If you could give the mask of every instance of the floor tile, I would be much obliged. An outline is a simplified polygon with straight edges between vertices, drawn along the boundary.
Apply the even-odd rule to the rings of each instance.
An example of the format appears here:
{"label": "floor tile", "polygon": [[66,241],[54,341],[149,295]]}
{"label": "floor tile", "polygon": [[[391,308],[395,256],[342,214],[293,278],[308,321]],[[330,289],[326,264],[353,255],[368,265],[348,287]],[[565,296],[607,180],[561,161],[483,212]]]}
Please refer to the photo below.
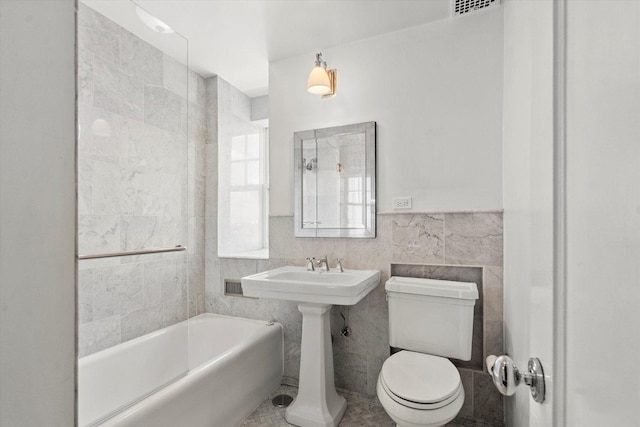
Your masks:
{"label": "floor tile", "polygon": [[[359,395],[341,391],[340,394],[344,395],[348,404],[346,412],[338,427],[392,427],[396,425],[389,417],[376,399],[372,399]],[[295,398],[298,389],[292,386],[282,385],[274,392],[242,423],[240,427],[288,427],[292,425],[285,421],[285,408],[277,408],[270,403],[274,397],[281,394],[286,394]],[[445,427],[497,427],[497,425],[482,421],[458,417]]]}

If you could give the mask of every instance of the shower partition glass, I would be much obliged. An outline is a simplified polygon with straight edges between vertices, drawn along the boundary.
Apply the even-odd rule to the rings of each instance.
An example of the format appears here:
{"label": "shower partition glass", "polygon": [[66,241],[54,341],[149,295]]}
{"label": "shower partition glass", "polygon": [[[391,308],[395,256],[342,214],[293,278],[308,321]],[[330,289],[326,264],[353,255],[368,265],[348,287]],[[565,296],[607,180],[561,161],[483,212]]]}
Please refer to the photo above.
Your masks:
{"label": "shower partition glass", "polygon": [[[84,401],[83,387],[96,387],[82,372],[82,361],[103,354],[109,348],[185,320],[189,317],[189,251],[102,257],[83,260],[83,255],[120,254],[124,252],[189,245],[190,191],[188,130],[189,82],[187,39],[166,29],[161,34],[142,23],[150,17],[134,3],[87,0],[78,4],[78,251],[81,256],[78,263],[79,408],[94,403]],[[161,378],[113,405],[106,413],[80,419],[80,425],[91,425],[188,372],[188,330],[185,326],[177,339],[178,363],[170,377]],[[142,378],[148,360],[134,359],[126,361],[128,371],[139,372]]]}

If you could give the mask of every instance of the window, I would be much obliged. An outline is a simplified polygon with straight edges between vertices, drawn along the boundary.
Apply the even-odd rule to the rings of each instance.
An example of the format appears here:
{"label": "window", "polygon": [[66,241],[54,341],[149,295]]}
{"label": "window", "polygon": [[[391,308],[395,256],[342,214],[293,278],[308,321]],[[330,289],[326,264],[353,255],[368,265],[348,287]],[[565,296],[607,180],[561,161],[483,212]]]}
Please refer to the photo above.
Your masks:
{"label": "window", "polygon": [[218,256],[223,257],[254,258],[268,258],[268,136],[267,128],[254,128],[250,131],[230,138],[221,142],[219,149],[218,241]]}

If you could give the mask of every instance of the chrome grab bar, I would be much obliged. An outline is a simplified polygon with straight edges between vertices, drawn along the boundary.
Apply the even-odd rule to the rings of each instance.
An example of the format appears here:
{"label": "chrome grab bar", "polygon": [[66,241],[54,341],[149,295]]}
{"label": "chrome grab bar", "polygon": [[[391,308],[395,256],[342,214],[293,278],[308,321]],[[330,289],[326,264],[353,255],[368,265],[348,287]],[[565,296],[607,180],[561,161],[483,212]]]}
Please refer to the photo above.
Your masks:
{"label": "chrome grab bar", "polygon": [[178,245],[174,247],[164,248],[155,248],[139,250],[108,253],[96,254],[82,255],[78,255],[79,260],[91,259],[104,258],[116,257],[136,255],[171,252],[187,251],[186,246]]}

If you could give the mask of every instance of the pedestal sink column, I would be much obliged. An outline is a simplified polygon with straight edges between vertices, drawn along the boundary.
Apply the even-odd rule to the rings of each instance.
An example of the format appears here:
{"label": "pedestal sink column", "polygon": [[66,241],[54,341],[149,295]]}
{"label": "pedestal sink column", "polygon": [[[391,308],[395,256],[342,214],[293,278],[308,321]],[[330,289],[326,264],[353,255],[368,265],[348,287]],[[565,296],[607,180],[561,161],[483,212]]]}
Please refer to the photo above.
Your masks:
{"label": "pedestal sink column", "polygon": [[347,406],[345,398],[337,394],[335,389],[333,359],[330,326],[330,304],[302,303],[297,306],[303,316],[300,373],[298,393],[296,399],[287,409],[285,415],[287,422],[301,427],[322,427],[337,426],[345,412]]}

